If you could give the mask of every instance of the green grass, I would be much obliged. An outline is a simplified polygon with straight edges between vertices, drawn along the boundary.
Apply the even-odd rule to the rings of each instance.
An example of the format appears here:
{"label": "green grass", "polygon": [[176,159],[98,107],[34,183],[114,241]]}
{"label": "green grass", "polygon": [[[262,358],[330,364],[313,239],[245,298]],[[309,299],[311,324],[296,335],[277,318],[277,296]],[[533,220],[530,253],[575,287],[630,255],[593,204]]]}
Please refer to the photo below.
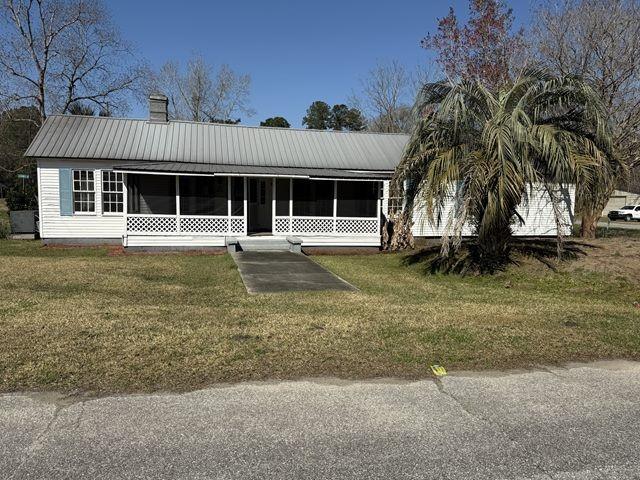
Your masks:
{"label": "green grass", "polygon": [[570,361],[609,358],[640,359],[640,311],[632,303],[640,300],[637,286],[622,276],[615,277],[586,270],[552,272],[539,266],[526,265],[492,277],[424,276],[420,266],[403,267],[400,255],[319,256],[314,259],[358,287],[361,291],[248,295],[229,255],[123,255],[105,248],[43,248],[36,242],[0,241],[0,274],[3,284],[0,300],[0,391],[41,390],[108,392],[185,391],[224,381],[294,378],[329,375],[347,378],[395,377],[416,378],[428,376],[428,365],[439,362],[450,370],[524,367]]}

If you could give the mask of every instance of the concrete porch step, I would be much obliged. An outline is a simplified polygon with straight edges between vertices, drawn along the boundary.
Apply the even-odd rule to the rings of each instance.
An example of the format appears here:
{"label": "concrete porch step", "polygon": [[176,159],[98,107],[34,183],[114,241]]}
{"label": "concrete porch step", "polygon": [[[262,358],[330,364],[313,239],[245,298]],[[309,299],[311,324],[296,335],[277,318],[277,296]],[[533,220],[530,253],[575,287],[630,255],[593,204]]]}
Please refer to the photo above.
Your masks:
{"label": "concrete porch step", "polygon": [[296,253],[301,253],[301,239],[294,237],[268,237],[227,237],[226,242],[227,249],[232,252],[243,251],[288,251]]}

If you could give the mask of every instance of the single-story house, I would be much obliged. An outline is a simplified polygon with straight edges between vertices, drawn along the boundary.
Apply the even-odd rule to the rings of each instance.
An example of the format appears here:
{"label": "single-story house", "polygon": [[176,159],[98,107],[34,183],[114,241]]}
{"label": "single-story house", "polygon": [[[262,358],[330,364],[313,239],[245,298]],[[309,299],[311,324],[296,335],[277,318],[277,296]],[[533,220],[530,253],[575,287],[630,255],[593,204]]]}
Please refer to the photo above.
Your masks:
{"label": "single-story house", "polygon": [[620,190],[615,190],[610,197],[608,202],[603,211],[603,216],[607,214],[610,211],[619,209],[627,205],[640,205],[640,194],[632,192]]}
{"label": "single-story house", "polygon": [[[242,238],[256,234],[275,237],[299,237],[303,246],[379,246],[381,242],[381,223],[389,205],[389,181],[408,140],[408,135],[361,132],[343,132],[243,126],[168,120],[166,96],[151,95],[148,120],[62,115],[49,116],[25,154],[36,160],[39,191],[40,236],[47,243],[117,243],[127,247],[224,247],[229,237]],[[526,223],[515,232],[522,235],[555,235],[556,226],[550,201],[541,195],[532,200],[527,211],[521,213]],[[420,219],[424,216],[417,210],[414,236],[439,236],[442,230]],[[566,212],[572,211],[573,197],[568,195]]]}

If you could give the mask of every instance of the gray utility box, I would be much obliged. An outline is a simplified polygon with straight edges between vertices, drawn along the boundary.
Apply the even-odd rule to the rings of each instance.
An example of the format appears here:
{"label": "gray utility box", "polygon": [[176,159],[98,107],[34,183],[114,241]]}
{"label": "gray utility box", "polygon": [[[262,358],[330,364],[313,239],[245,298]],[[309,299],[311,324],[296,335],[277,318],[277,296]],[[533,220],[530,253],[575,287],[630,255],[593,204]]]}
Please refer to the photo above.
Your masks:
{"label": "gray utility box", "polygon": [[37,210],[18,210],[18,211],[9,211],[10,218],[11,234],[36,234],[36,218]]}

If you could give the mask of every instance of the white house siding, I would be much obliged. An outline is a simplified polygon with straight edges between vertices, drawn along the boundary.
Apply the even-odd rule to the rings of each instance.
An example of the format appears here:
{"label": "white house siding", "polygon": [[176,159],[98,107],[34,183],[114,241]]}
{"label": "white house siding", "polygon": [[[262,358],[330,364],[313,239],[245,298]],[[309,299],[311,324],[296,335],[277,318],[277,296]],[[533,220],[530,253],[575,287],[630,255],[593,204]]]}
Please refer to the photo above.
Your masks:
{"label": "white house siding", "polygon": [[383,195],[381,208],[384,215],[387,216],[389,212],[389,205],[390,185],[390,181],[386,180],[387,181],[383,181]]}
{"label": "white house siding", "polygon": [[[554,236],[558,233],[552,203],[549,196],[542,188],[537,188],[530,196],[527,206],[522,206],[517,210],[524,220],[524,225],[515,225],[513,233],[517,236]],[[453,200],[446,202],[443,212],[442,218],[439,225],[435,226],[430,223],[427,216],[425,207],[417,205],[414,211],[414,224],[412,232],[415,237],[441,237],[447,224],[448,217],[454,206]],[[571,232],[571,227],[574,213],[575,189],[571,186],[563,190],[563,201],[561,202],[563,234],[568,236]],[[473,233],[469,225],[464,225],[462,232],[462,236],[469,236]]]}
{"label": "white house siding", "polygon": [[371,236],[312,236],[291,235],[295,237],[299,237],[302,241],[302,247],[380,247],[381,240],[379,235]]}
{"label": "white house siding", "polygon": [[125,240],[125,247],[195,247],[225,247],[225,236],[195,235],[183,235],[128,235]]}
{"label": "white house siding", "polygon": [[[44,239],[121,239],[125,231],[125,219],[124,214],[103,214],[101,196],[102,191],[101,170],[110,170],[115,163],[106,161],[97,161],[38,159],[39,200],[40,204],[40,236]],[[59,168],[85,169],[94,171],[96,207],[94,213],[90,214],[86,213],[67,216],[60,216]]]}

